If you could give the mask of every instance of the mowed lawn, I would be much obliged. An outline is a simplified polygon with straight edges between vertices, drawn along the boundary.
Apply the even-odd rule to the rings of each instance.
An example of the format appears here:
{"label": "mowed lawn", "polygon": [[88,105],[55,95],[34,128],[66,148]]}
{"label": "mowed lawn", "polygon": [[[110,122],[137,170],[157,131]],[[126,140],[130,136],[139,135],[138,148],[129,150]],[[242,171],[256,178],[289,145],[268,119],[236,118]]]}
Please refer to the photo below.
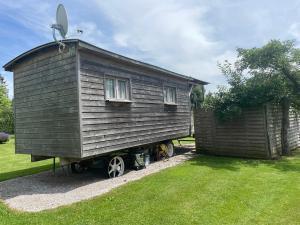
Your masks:
{"label": "mowed lawn", "polygon": [[8,142],[4,144],[0,144],[0,181],[6,180],[9,179],[16,177],[27,175],[34,173],[40,172],[52,168],[52,160],[48,160],[37,162],[31,163],[31,159],[30,155],[19,154],[15,154],[15,147],[14,149],[15,141],[14,136],[11,136],[9,142]]}
{"label": "mowed lawn", "polygon": [[[105,195],[96,198],[53,210],[36,213],[28,213],[18,212],[8,209],[5,205],[0,203],[0,224],[83,224],[126,224],[131,225],[138,224],[161,225],[172,224],[265,224],[300,224],[300,154],[296,153],[295,157],[285,158],[279,161],[247,160],[232,158],[205,156],[201,156],[180,165],[146,177],[139,181],[133,182],[116,189]],[[1,160],[1,169],[10,163]]]}

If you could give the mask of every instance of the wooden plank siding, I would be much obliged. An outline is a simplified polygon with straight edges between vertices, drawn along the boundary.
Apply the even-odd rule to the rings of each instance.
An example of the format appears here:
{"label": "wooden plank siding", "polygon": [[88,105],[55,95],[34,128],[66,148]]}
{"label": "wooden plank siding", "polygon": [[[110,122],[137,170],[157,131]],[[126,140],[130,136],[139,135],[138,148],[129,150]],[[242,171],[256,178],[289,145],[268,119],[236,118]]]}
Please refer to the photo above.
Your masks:
{"label": "wooden plank siding", "polygon": [[[233,121],[221,122],[217,119],[213,112],[210,111],[198,110],[194,112],[195,120],[195,127],[196,147],[198,151],[211,154],[255,158],[266,158],[264,159],[276,158],[282,155],[281,136],[281,126],[282,113],[281,109],[278,105],[266,104],[268,105],[252,109],[244,110],[242,116]],[[300,130],[299,115],[292,110],[290,110],[290,125],[288,131],[288,135],[289,149],[292,150],[300,146]]]}
{"label": "wooden plank siding", "polygon": [[290,110],[290,125],[288,131],[288,138],[289,146],[290,150],[293,150],[299,147],[300,145],[300,119],[299,114],[294,111],[295,110]]}
{"label": "wooden plank siding", "polygon": [[215,116],[213,112],[209,112],[202,110],[198,110],[194,112],[195,120],[195,134],[197,151],[217,155],[221,155],[256,158],[269,158],[268,143],[265,136],[266,130],[266,125],[265,121],[264,110],[260,109],[259,110],[251,109],[243,113],[241,117],[233,121],[220,122]]}
{"label": "wooden plank siding", "polygon": [[266,107],[267,120],[268,134],[269,142],[270,146],[270,150],[274,156],[279,156],[282,154],[281,149],[282,149],[281,142],[281,132],[282,126],[281,122],[282,116],[282,111],[280,107],[276,105],[267,104]]}
{"label": "wooden plank siding", "polygon": [[32,56],[25,59],[14,68],[14,95],[15,117],[16,153],[21,153],[44,156],[81,157],[80,134],[79,126],[78,97],[77,89],[78,85],[78,81],[76,59],[76,46],[73,44],[68,46],[65,52],[61,54],[58,51],[57,47],[47,49],[37,53]]}
{"label": "wooden plank siding", "polygon": [[[135,66],[133,66],[90,53],[86,51],[80,51],[80,75],[81,109],[83,157],[114,151],[171,139],[183,137],[189,135],[190,123],[190,119],[189,87],[186,80],[174,78]],[[131,99],[131,103],[114,103],[105,101],[104,86],[104,79],[105,75],[130,79]],[[177,106],[169,106],[164,104],[163,89],[164,84],[176,86],[177,94]]]}
{"label": "wooden plank siding", "polygon": [[[23,53],[4,65],[4,70],[14,72],[14,101],[16,145],[16,153],[31,154],[35,156],[47,156],[78,159],[95,156],[111,152],[183,137],[189,135],[191,118],[189,94],[192,85],[197,84],[205,85],[207,82],[202,81],[113,53],[76,39],[64,40],[65,49],[61,52],[57,51],[59,46],[57,42],[53,42],[42,45]],[[130,88],[130,102],[125,103],[105,101],[104,80],[106,76],[128,79]],[[164,103],[164,85],[176,87],[176,105],[168,105]]]}
{"label": "wooden plank siding", "polygon": [[[274,154],[281,155],[282,153],[281,133],[282,125],[282,111],[280,106],[268,104],[267,106],[268,118],[269,139],[270,139],[271,150]],[[299,114],[297,113],[292,109],[290,109],[289,118],[288,139],[289,150],[293,150],[299,147],[300,145],[300,127]]]}

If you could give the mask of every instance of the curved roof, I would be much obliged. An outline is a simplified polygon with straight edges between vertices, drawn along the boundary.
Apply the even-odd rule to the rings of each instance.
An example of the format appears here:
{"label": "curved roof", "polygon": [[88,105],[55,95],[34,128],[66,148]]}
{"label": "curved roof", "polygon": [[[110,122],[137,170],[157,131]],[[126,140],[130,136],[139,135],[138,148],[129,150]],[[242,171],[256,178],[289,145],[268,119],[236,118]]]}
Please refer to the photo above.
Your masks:
{"label": "curved roof", "polygon": [[[163,68],[159,67],[143,62],[123,56],[103,49],[78,39],[67,39],[69,40],[64,40],[63,43],[76,43],[79,47],[79,49],[86,49],[105,56],[116,59],[120,61],[126,62],[130,64],[134,64],[134,65],[143,67],[160,72],[177,77],[178,77],[189,80],[190,82],[205,85],[209,83],[207,82],[193,78],[192,77],[181,74],[167,70]],[[23,59],[27,57],[44,49],[57,45],[57,42],[49,42],[51,43],[44,44],[30,50],[18,56],[4,65],[3,68],[7,71],[12,71],[13,67],[19,62]]]}
{"label": "curved roof", "polygon": [[[56,46],[57,44],[57,42],[51,42],[39,46],[25,52],[16,57],[4,65],[3,68],[6,70],[4,71],[8,71],[12,72],[12,70],[15,64],[16,64],[26,57],[31,55],[42,50],[46,48],[48,48],[52,46]],[[64,43],[76,42],[76,40],[75,39],[72,39],[64,41]]]}

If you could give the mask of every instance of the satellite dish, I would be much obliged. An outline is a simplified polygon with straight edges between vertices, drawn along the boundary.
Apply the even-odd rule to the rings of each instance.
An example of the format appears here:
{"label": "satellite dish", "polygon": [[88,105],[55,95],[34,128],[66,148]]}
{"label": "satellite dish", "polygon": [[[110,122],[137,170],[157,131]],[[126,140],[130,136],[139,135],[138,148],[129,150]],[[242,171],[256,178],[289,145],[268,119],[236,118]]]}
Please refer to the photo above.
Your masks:
{"label": "satellite dish", "polygon": [[59,4],[57,8],[56,15],[56,24],[51,25],[51,27],[53,30],[53,37],[56,42],[57,40],[55,30],[58,30],[63,40],[64,38],[65,40],[68,30],[68,23],[67,14],[65,9],[63,5],[61,4]]}
{"label": "satellite dish", "polygon": [[63,5],[61,4],[59,4],[57,8],[56,17],[56,24],[59,25],[60,25],[61,29],[59,29],[59,31],[62,37],[65,39],[66,35],[68,31],[68,20],[66,11]]}

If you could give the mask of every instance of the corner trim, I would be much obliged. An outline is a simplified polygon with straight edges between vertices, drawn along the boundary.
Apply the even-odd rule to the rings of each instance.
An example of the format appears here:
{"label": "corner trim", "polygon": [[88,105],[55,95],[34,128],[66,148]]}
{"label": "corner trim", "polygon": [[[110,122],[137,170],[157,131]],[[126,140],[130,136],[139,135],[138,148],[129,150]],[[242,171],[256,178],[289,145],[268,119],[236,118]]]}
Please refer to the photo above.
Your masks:
{"label": "corner trim", "polygon": [[82,117],[81,100],[81,85],[80,62],[80,56],[79,47],[77,43],[76,48],[76,67],[77,85],[77,90],[78,108],[78,118],[80,142],[80,158],[84,157],[83,156],[83,143],[82,126]]}

